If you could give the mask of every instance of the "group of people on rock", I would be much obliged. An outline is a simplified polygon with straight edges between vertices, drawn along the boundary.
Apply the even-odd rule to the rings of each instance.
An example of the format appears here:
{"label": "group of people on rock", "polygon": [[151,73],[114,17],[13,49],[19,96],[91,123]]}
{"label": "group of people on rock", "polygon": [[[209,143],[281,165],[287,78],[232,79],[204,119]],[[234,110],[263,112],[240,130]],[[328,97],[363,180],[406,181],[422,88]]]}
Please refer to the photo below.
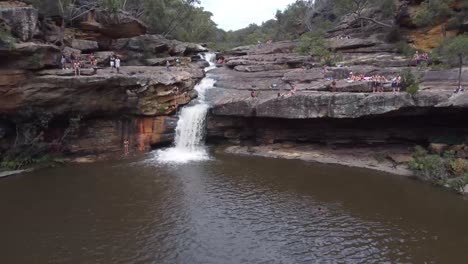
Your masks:
{"label": "group of people on rock", "polygon": [[416,51],[413,57],[413,61],[417,64],[415,65],[419,65],[423,62],[427,63],[428,65],[431,61],[431,59],[428,53],[419,53],[419,51]]}
{"label": "group of people on rock", "polygon": [[[278,98],[283,97],[287,97],[294,96],[297,92],[297,86],[296,88],[295,84],[290,84],[291,88],[289,91],[289,92],[283,94],[280,92],[277,93],[277,96]],[[276,87],[276,84],[271,85],[275,87]]]}
{"label": "group of people on rock", "polygon": [[118,55],[112,54],[109,58],[111,70],[113,73],[115,68],[118,74],[119,73],[120,73],[121,62],[121,58]]}
{"label": "group of people on rock", "polygon": [[[388,80],[384,75],[377,74],[369,77],[367,77],[362,74],[353,74],[351,71],[349,78],[347,78],[347,82],[367,82],[369,83],[373,93],[381,92],[385,92],[384,85],[389,82],[389,78]],[[398,75],[390,79],[393,92],[396,93],[401,91],[402,81],[402,77]],[[332,92],[336,92],[336,83],[337,82],[333,81],[331,87]]]}
{"label": "group of people on rock", "polygon": [[221,57],[218,58],[216,62],[218,64],[224,64],[225,62],[225,58],[221,56]]}
{"label": "group of people on rock", "polygon": [[[63,70],[68,69],[74,69],[74,76],[81,76],[81,69],[86,68],[88,66],[96,72],[98,68],[98,64],[97,59],[94,53],[84,55],[84,57],[76,54],[75,52],[71,52],[70,55],[63,53],[60,60],[61,66]],[[119,74],[120,70],[121,60],[119,56],[113,54],[109,56],[110,66],[113,72],[115,68]]]}
{"label": "group of people on rock", "polygon": [[[262,47],[263,49],[264,45],[262,41],[258,40],[257,43],[257,48],[261,49]],[[266,43],[266,45],[270,46],[271,44],[272,46],[273,40],[268,40]]]}

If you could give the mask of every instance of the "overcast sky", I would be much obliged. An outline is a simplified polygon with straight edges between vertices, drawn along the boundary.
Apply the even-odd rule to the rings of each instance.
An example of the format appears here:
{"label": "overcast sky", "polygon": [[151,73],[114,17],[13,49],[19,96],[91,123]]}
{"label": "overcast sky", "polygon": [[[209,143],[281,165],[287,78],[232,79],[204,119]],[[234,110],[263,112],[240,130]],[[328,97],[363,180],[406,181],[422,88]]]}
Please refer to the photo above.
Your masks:
{"label": "overcast sky", "polygon": [[263,22],[273,18],[277,10],[284,10],[287,5],[297,1],[295,0],[201,0],[201,5],[207,10],[213,13],[213,20],[217,23],[220,28],[227,30],[237,30],[246,27],[252,23],[260,24]]}

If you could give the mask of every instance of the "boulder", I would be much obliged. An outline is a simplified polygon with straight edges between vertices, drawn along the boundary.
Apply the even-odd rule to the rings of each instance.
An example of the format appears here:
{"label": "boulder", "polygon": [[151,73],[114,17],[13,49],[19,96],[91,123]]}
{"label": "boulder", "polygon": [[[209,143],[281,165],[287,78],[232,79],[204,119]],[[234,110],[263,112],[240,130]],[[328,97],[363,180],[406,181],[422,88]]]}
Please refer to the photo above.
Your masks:
{"label": "boulder", "polygon": [[63,50],[63,54],[68,55],[68,56],[72,54],[73,53],[77,55],[81,55],[82,51],[78,49],[76,49],[66,46]]}
{"label": "boulder", "polygon": [[112,45],[111,49],[114,50],[123,51],[121,52],[130,51],[136,52],[139,54],[143,53],[156,54],[164,54],[174,56],[180,56],[196,54],[207,51],[207,49],[199,44],[182,42],[175,40],[169,40],[160,35],[144,35],[138,37],[118,39]]}
{"label": "boulder", "polygon": [[434,154],[442,155],[449,147],[449,145],[445,144],[435,143],[431,143],[429,146],[429,151]]}
{"label": "boulder", "polygon": [[35,34],[37,30],[38,18],[38,11],[34,8],[23,3],[17,2],[0,2],[0,22],[2,21],[8,25],[13,35],[22,41],[28,41],[32,39]]}
{"label": "boulder", "polygon": [[78,39],[73,39],[71,43],[71,47],[75,49],[79,50],[83,52],[91,52],[99,50],[99,46],[97,42],[95,41],[86,40]]}
{"label": "boulder", "polygon": [[106,36],[114,39],[125,38],[129,38],[139,36],[146,34],[147,30],[146,26],[143,22],[127,13],[121,11],[116,14],[108,12],[109,11],[99,10],[96,14],[96,22],[100,24],[99,31]]}

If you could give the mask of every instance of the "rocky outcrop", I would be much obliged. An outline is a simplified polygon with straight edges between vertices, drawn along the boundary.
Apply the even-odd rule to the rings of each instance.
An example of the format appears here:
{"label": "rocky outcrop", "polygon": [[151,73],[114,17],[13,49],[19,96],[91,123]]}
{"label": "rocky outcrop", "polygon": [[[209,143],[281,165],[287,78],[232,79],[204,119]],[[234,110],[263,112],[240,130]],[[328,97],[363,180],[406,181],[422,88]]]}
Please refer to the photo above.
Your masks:
{"label": "rocky outcrop", "polygon": [[[75,154],[86,154],[111,153],[122,149],[121,145],[124,138],[131,140],[135,148],[144,151],[149,149],[151,145],[167,144],[171,142],[174,136],[175,124],[174,117],[170,117],[178,108],[191,101],[197,95],[193,88],[198,80],[204,76],[204,71],[195,67],[180,67],[178,71],[167,72],[165,67],[122,67],[120,74],[112,73],[110,69],[98,70],[96,74],[92,69],[83,70],[83,76],[76,78],[71,70],[44,70],[33,74],[21,70],[5,71],[0,80],[0,92],[2,96],[2,104],[0,104],[0,120],[16,120],[15,122],[27,123],[32,122],[27,120],[48,120],[48,127],[43,131],[45,139],[52,144],[64,134],[68,126],[69,119],[79,116],[80,122],[80,128],[66,146],[62,146],[63,150]],[[148,122],[154,124],[148,127]]]}
{"label": "rocky outcrop", "polygon": [[202,46],[198,44],[181,42],[176,40],[169,40],[159,35],[144,35],[131,38],[127,38],[119,39],[115,41],[112,46],[112,50],[123,51],[130,51],[142,53],[146,52],[152,54],[165,54],[181,56],[194,54],[207,51],[207,49]]}
{"label": "rocky outcrop", "polygon": [[9,69],[22,69],[35,70],[44,68],[49,67],[58,67],[60,62],[60,50],[57,46],[48,44],[41,44],[30,42],[22,43],[15,44],[10,48],[0,48],[0,68]]}
{"label": "rocky outcrop", "polygon": [[[167,72],[162,68],[150,67],[122,67],[123,74],[113,74],[108,70],[100,70],[95,74],[78,78],[74,77],[71,70],[66,71],[58,70],[39,72],[37,77],[32,78],[20,86],[15,87],[3,88],[5,102],[0,106],[0,113],[14,113],[18,116],[30,109],[38,108],[54,115],[78,110],[84,115],[98,114],[102,115],[125,112],[129,114],[150,116],[168,114],[168,109],[176,104],[176,99],[180,105],[186,104],[194,95],[190,93],[197,79],[188,71]],[[92,74],[92,69],[85,73]],[[197,75],[203,77],[203,72]]]}
{"label": "rocky outcrop", "polygon": [[[270,144],[280,142],[303,142],[325,144],[369,145],[378,144],[426,144],[435,139],[454,135],[464,141],[468,134],[468,128],[463,120],[467,113],[468,98],[467,93],[453,94],[454,89],[457,85],[458,73],[457,69],[445,70],[429,70],[428,68],[411,66],[408,59],[394,51],[392,46],[376,36],[368,39],[342,39],[333,37],[330,41],[332,48],[342,51],[342,57],[335,67],[321,67],[313,58],[294,53],[294,49],[275,49],[275,43],[262,47],[255,46],[238,48],[227,53],[226,65],[211,72],[217,80],[216,89],[210,90],[208,96],[212,104],[208,125],[208,140],[215,142],[228,140],[234,143]],[[394,94],[389,82],[384,85],[385,93],[372,93],[371,81],[352,81],[347,79],[351,73],[369,76],[377,74],[385,76],[389,79],[400,74],[403,69],[409,69],[420,81],[420,91],[413,94],[403,92]],[[463,69],[463,85],[467,85],[468,71]],[[281,53],[261,52],[266,47]],[[331,85],[334,80],[337,92],[331,92]],[[251,90],[256,90],[256,97],[251,96]]]}
{"label": "rocky outcrop", "polygon": [[8,26],[12,34],[20,40],[23,41],[30,41],[37,32],[38,16],[38,11],[34,8],[23,3],[19,2],[0,2],[0,24],[3,22]]}
{"label": "rocky outcrop", "polygon": [[89,11],[86,16],[81,22],[80,25],[81,29],[86,31],[97,32],[108,38],[113,39],[126,38],[130,38],[143,35],[147,33],[147,28],[145,24],[141,21],[127,13],[122,11],[115,13],[110,13],[109,11],[98,9],[94,9]]}
{"label": "rocky outcrop", "polygon": [[97,42],[96,41],[84,40],[79,39],[75,39],[71,41],[70,46],[74,49],[79,50],[82,52],[91,52],[99,50],[99,46]]}

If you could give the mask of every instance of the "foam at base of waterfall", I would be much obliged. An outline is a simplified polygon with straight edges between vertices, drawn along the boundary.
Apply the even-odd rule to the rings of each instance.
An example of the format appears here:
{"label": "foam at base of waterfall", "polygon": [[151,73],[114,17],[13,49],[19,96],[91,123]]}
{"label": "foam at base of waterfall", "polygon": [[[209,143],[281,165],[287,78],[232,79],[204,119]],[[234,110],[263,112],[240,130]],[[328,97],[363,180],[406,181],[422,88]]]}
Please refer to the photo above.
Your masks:
{"label": "foam at base of waterfall", "polygon": [[205,161],[210,159],[208,153],[205,148],[200,147],[200,148],[194,150],[190,150],[179,148],[171,148],[163,150],[156,151],[156,158],[159,162],[164,163],[177,163],[181,164],[196,161]]}

